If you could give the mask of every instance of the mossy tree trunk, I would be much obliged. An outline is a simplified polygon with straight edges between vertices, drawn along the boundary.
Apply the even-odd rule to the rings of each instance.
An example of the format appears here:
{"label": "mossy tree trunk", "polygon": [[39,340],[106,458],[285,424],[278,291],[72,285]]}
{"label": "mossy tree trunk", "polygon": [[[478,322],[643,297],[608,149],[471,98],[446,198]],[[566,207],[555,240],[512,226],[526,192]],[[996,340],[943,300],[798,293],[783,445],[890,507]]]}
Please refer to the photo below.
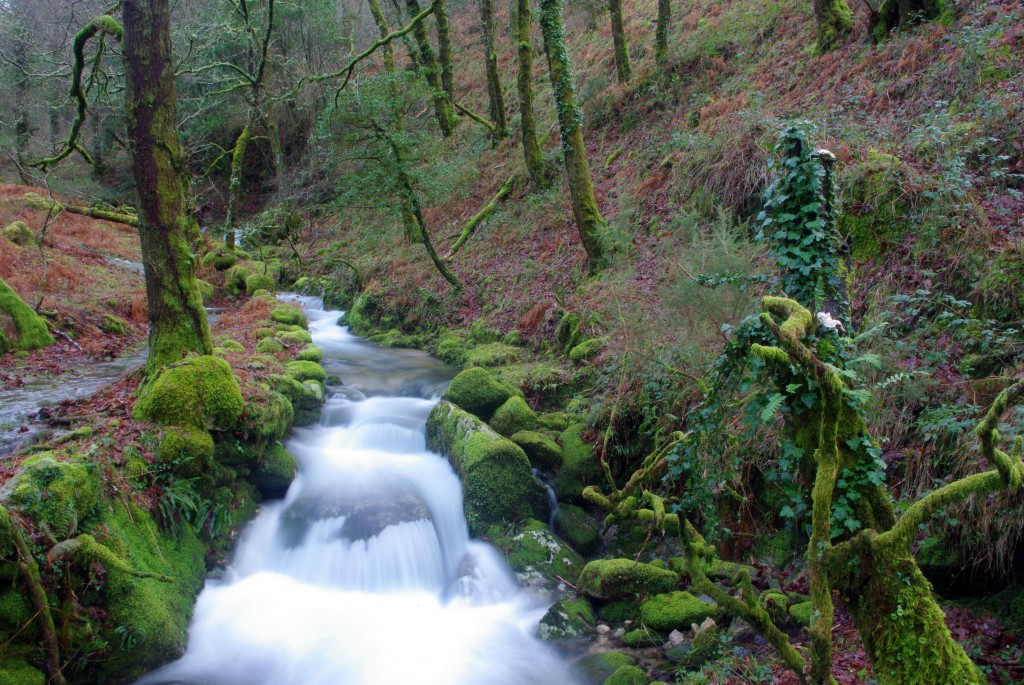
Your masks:
{"label": "mossy tree trunk", "polygon": [[207,319],[193,271],[194,254],[188,239],[194,228],[186,213],[182,175],[184,164],[177,132],[176,98],[170,34],[170,18],[167,0],[123,0],[124,43],[123,52],[126,76],[126,106],[129,146],[133,163],[133,174],[139,199],[139,230],[145,275],[149,324],[149,354],[145,370],[149,374],[189,353],[212,354],[212,347]]}
{"label": "mossy tree trunk", "polygon": [[[412,66],[416,71],[420,70],[419,58],[417,54],[416,46],[412,40],[408,35],[404,35],[401,39],[405,46],[408,57]],[[391,4],[400,23],[403,16],[403,10],[398,0],[391,0]]]}
{"label": "mossy tree trunk", "polygon": [[813,0],[813,6],[817,29],[815,52],[822,54],[837,47],[842,38],[851,30],[853,23],[852,11],[844,0]]}
{"label": "mossy tree trunk", "polygon": [[669,58],[669,47],[668,42],[671,25],[671,0],[658,0],[658,12],[655,33],[655,58],[658,69],[661,70],[667,67]]}
{"label": "mossy tree trunk", "polygon": [[[455,121],[454,109],[451,99],[443,86],[440,76],[438,61],[430,44],[424,23],[420,21],[415,27],[413,32],[419,51],[419,58],[421,71],[428,84],[432,93],[436,120],[444,137],[449,137],[453,135]],[[422,11],[418,0],[406,0],[409,14],[414,17]]]}
{"label": "mossy tree trunk", "polygon": [[544,188],[549,184],[544,169],[543,156],[540,149],[537,136],[533,98],[533,56],[532,33],[532,11],[530,0],[517,0],[516,23],[515,31],[517,44],[518,64],[518,74],[517,85],[520,107],[522,143],[527,170],[535,187]]}
{"label": "mossy tree trunk", "polygon": [[495,33],[493,0],[480,0],[480,10],[485,54],[489,109],[490,117],[495,126],[494,141],[508,137],[508,125],[505,110],[504,98],[497,61],[497,53],[495,45]]}
{"label": "mossy tree trunk", "polygon": [[449,20],[445,0],[437,0],[435,7],[435,23],[438,41],[438,59],[440,67],[440,77],[442,87],[450,100],[455,102],[452,49]]}
{"label": "mossy tree trunk", "polygon": [[625,33],[621,4],[621,0],[608,0],[617,75],[618,83],[626,83],[632,78],[632,70],[628,50],[628,45]]}
{"label": "mossy tree trunk", "polygon": [[607,259],[603,244],[606,222],[598,207],[591,180],[582,130],[582,112],[578,104],[570,60],[565,42],[565,33],[561,0],[539,0],[541,30],[543,34],[554,98],[557,109],[561,143],[574,216],[582,244],[588,256],[589,270],[592,274],[607,265]]}
{"label": "mossy tree trunk", "polygon": [[252,137],[251,128],[251,123],[247,123],[240,133],[232,150],[228,194],[228,202],[225,221],[224,242],[228,248],[234,248],[236,241],[235,237],[236,229],[237,210],[241,202],[242,188],[242,178],[244,171],[244,160],[248,145]]}

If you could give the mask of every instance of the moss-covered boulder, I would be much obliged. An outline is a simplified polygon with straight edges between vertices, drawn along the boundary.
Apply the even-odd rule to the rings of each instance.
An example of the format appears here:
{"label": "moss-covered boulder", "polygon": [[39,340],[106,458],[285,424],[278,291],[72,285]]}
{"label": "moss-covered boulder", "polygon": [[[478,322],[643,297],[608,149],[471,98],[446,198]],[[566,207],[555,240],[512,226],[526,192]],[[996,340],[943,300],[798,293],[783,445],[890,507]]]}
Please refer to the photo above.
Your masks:
{"label": "moss-covered boulder", "polygon": [[578,553],[552,533],[546,524],[530,518],[515,536],[507,537],[493,534],[489,535],[491,540],[504,554],[521,585],[538,588],[549,589],[558,588],[563,582],[574,583],[583,567],[583,561]]}
{"label": "moss-covered boulder", "polygon": [[295,476],[297,469],[297,464],[294,456],[290,454],[286,448],[279,443],[275,443],[267,449],[252,476],[253,483],[262,495],[267,498],[280,498],[284,496]]}
{"label": "moss-covered boulder", "polygon": [[813,602],[809,601],[796,603],[791,605],[788,610],[789,618],[796,624],[805,627],[810,625],[814,610]]}
{"label": "moss-covered boulder", "polygon": [[453,379],[442,398],[485,421],[489,421],[496,410],[510,398],[518,394],[512,386],[496,380],[490,372],[480,367],[465,369]]}
{"label": "moss-covered boulder", "polygon": [[199,356],[185,359],[181,362],[161,369],[157,377],[141,389],[140,396],[133,409],[136,418],[164,425],[225,429],[233,428],[241,414],[243,402],[240,386],[228,363],[222,359],[211,356]]}
{"label": "moss-covered boulder", "polygon": [[560,433],[566,429],[573,422],[571,416],[564,412],[552,412],[538,416],[538,426],[544,429],[555,431]]}
{"label": "moss-covered boulder", "polygon": [[284,347],[280,340],[272,337],[268,337],[260,340],[256,346],[256,352],[263,354],[275,354],[283,351]]}
{"label": "moss-covered boulder", "polygon": [[519,432],[531,429],[536,424],[536,415],[523,398],[515,394],[507,400],[496,410],[489,422],[490,426],[500,434],[507,437]]}
{"label": "moss-covered boulder", "polygon": [[576,423],[571,425],[558,437],[562,447],[562,464],[556,476],[554,485],[560,500],[576,503],[583,503],[582,493],[584,488],[589,485],[603,482],[604,477],[593,449],[582,437],[585,428],[582,424]]}
{"label": "moss-covered boulder", "polygon": [[460,366],[465,362],[466,348],[466,341],[465,337],[461,332],[455,331],[449,331],[440,336],[435,349],[436,356],[444,361],[455,365]]}
{"label": "moss-covered boulder", "polygon": [[276,331],[273,328],[265,326],[260,327],[255,329],[252,333],[252,337],[256,340],[261,340],[269,337],[273,337],[276,335]]}
{"label": "moss-covered boulder", "polygon": [[224,349],[231,352],[245,352],[246,348],[240,342],[230,339],[226,339],[221,341],[220,346]]}
{"label": "moss-covered boulder", "polygon": [[170,466],[176,475],[186,478],[199,476],[212,465],[214,454],[214,443],[211,435],[204,429],[193,426],[169,426],[162,429],[157,450],[157,458],[159,462]]}
{"label": "moss-covered boulder", "polygon": [[[237,434],[244,437],[249,451],[256,455],[260,454],[272,443],[283,438],[292,424],[295,417],[295,409],[292,402],[281,392],[260,389],[248,395],[236,430]],[[234,458],[238,441],[234,440],[221,440],[215,446],[215,455],[218,461],[228,463]],[[290,382],[297,383],[302,393],[302,384],[289,378]]]}
{"label": "moss-covered boulder", "polygon": [[470,529],[473,534],[480,535],[493,524],[512,523],[535,517],[546,519],[550,509],[545,488],[532,474],[528,459],[520,447],[495,432],[475,416],[442,399],[434,408],[427,420],[427,443],[429,448],[447,457],[462,481],[464,492],[464,505]]}
{"label": "moss-covered boulder", "polygon": [[247,265],[240,263],[228,268],[225,279],[225,290],[230,294],[236,296],[246,292],[246,280],[253,273]]}
{"label": "moss-covered boulder", "polygon": [[128,323],[122,318],[112,314],[105,314],[100,327],[103,332],[112,335],[125,335],[128,331]]}
{"label": "moss-covered boulder", "polygon": [[36,244],[36,235],[23,221],[15,221],[3,229],[3,237],[7,240],[17,245],[24,247],[30,247]]}
{"label": "moss-covered boulder", "polygon": [[717,607],[701,600],[686,591],[677,591],[668,593],[656,595],[641,604],[641,614],[644,624],[652,629],[668,633],[675,629],[684,630],[689,629],[692,624],[701,624],[706,618],[719,616],[719,611]]}
{"label": "moss-covered boulder", "polygon": [[601,543],[600,536],[600,523],[588,514],[581,507],[567,504],[560,504],[554,523],[556,532],[582,554],[588,556],[596,552]]}
{"label": "moss-covered boulder", "polygon": [[569,350],[569,358],[573,361],[578,363],[591,360],[599,354],[604,343],[598,338],[592,338],[583,341]]}
{"label": "moss-covered boulder", "polygon": [[551,606],[539,623],[537,635],[541,639],[546,641],[561,640],[574,640],[590,635],[595,624],[595,615],[592,607],[586,598],[560,600]]}
{"label": "moss-covered boulder", "polygon": [[322,360],[323,353],[321,348],[315,345],[308,344],[297,354],[296,359],[302,361],[311,361],[319,364]]}
{"label": "moss-covered boulder", "polygon": [[63,205],[56,200],[42,195],[34,191],[30,191],[21,196],[21,200],[28,208],[36,211],[57,213],[63,210]]}
{"label": "moss-covered boulder", "polygon": [[21,658],[0,658],[0,685],[46,685],[47,679],[44,673]]}
{"label": "moss-covered boulder", "polygon": [[838,220],[838,229],[851,239],[853,257],[859,261],[878,257],[889,246],[899,239],[907,227],[907,217],[912,197],[907,191],[909,177],[906,165],[897,157],[875,150],[869,150],[864,161],[851,167],[846,176],[843,211]]}
{"label": "moss-covered boulder", "polygon": [[625,598],[635,595],[655,595],[672,591],[679,586],[679,577],[676,573],[648,564],[627,559],[592,560],[585,566],[578,579],[577,589],[587,596],[599,599],[610,599]]}
{"label": "moss-covered boulder", "polygon": [[211,266],[218,271],[225,271],[236,265],[238,261],[238,256],[235,252],[221,249],[210,252],[203,256],[202,266],[207,267]]}
{"label": "moss-covered boulder", "polygon": [[287,363],[286,368],[290,376],[301,382],[311,380],[317,381],[323,384],[326,380],[327,376],[326,372],[321,365],[315,362],[299,360],[295,360]]}
{"label": "moss-covered boulder", "polygon": [[636,666],[630,665],[624,665],[619,668],[610,676],[604,681],[604,685],[648,685],[649,681],[643,670]]}
{"label": "moss-covered boulder", "polygon": [[0,354],[13,350],[27,350],[45,347],[54,342],[45,322],[0,278]]}
{"label": "moss-covered boulder", "polygon": [[277,337],[280,341],[286,345],[291,346],[306,345],[312,343],[312,338],[308,331],[304,330],[292,331],[280,332]]}
{"label": "moss-covered boulder", "polygon": [[305,316],[299,308],[293,306],[285,305],[276,308],[271,311],[269,316],[272,322],[283,324],[298,326],[306,330],[308,326]]}
{"label": "moss-covered boulder", "polygon": [[38,525],[43,524],[59,541],[70,537],[91,517],[97,513],[101,492],[100,474],[95,464],[77,458],[70,460],[59,459],[53,452],[42,452],[23,461],[17,474],[0,489],[0,500],[6,500],[33,519]]}
{"label": "moss-covered boulder", "polygon": [[516,347],[499,342],[494,342],[477,346],[465,351],[464,364],[468,367],[482,366],[487,367],[495,367],[510,364],[521,360],[524,352],[521,348]]}
{"label": "moss-covered boulder", "polygon": [[618,670],[624,666],[631,666],[636,664],[636,658],[621,652],[612,651],[596,654],[591,654],[583,657],[576,663],[574,670],[588,682],[594,685],[601,685]]}
{"label": "moss-covered boulder", "polygon": [[245,290],[248,295],[253,295],[260,290],[270,290],[274,288],[275,284],[273,277],[267,274],[257,273],[248,275],[245,279]]}
{"label": "moss-covered boulder", "polygon": [[[511,434],[510,439],[521,447],[527,455],[532,465],[537,468],[549,471],[558,469],[561,464],[561,449],[555,441],[543,434],[529,430],[521,430]],[[491,423],[492,428],[497,417],[497,412]]]}
{"label": "moss-covered boulder", "polygon": [[621,640],[624,645],[635,648],[650,647],[658,647],[665,643],[665,637],[660,633],[644,626],[624,633]]}
{"label": "moss-covered boulder", "polygon": [[677,662],[686,667],[697,668],[718,658],[724,649],[719,636],[719,631],[716,625],[712,623],[702,627],[696,632],[691,641],[681,643],[670,648],[666,653],[670,660]]}

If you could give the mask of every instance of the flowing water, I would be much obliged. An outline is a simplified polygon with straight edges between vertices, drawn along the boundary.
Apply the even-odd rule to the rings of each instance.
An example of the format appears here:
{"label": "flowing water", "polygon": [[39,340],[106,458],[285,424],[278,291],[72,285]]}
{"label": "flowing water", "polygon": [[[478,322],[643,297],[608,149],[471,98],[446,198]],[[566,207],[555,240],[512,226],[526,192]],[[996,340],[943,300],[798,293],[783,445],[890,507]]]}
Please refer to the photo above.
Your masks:
{"label": "flowing water", "polygon": [[566,685],[574,682],[565,665],[530,634],[547,607],[543,599],[522,593],[494,548],[468,538],[460,482],[445,459],[425,450],[425,419],[453,373],[451,368],[419,351],[386,349],[361,341],[336,324],[340,311],[325,311],[317,298],[296,298],[306,309],[314,342],[324,350],[324,369],[344,382],[330,387],[319,426],[295,430],[287,448],[299,459],[300,472],[283,501],[268,504],[242,537],[234,559],[223,579],[208,582],[195,607],[186,654],[178,661],[147,676],[140,683],[185,683],[197,685],[372,685],[415,682],[419,685]]}

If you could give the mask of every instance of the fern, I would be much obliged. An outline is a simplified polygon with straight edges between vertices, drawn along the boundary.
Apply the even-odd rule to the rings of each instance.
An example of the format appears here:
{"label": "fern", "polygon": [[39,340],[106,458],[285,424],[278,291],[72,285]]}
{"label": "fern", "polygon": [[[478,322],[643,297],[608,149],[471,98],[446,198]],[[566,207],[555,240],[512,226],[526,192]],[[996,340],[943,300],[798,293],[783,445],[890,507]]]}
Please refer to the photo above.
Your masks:
{"label": "fern", "polygon": [[785,400],[785,396],[780,393],[774,393],[769,396],[766,404],[762,409],[759,416],[761,423],[768,423],[782,406]]}

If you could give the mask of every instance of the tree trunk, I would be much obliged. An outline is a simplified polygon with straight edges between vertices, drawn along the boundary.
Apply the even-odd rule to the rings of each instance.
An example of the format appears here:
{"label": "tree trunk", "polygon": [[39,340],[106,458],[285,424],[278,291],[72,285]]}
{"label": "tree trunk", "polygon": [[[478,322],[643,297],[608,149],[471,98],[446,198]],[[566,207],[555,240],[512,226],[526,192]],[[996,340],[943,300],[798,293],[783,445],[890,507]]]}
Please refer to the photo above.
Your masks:
{"label": "tree trunk", "polygon": [[497,62],[497,54],[495,46],[495,30],[493,14],[493,0],[480,0],[481,21],[485,54],[490,117],[496,128],[494,135],[494,141],[502,139],[508,135],[508,126],[505,111],[504,99]]}
{"label": "tree trunk", "polygon": [[609,6],[618,83],[626,83],[630,80],[632,73],[628,51],[628,46],[624,26],[621,4],[621,0],[609,0]]}
{"label": "tree trunk", "polygon": [[873,38],[878,41],[884,40],[892,30],[909,26],[915,21],[930,21],[941,17],[949,12],[946,0],[883,0],[877,12],[873,12],[871,18],[871,27]]}
{"label": "tree trunk", "polygon": [[598,207],[591,180],[582,132],[582,112],[577,104],[575,86],[565,39],[561,0],[539,0],[540,20],[548,60],[549,70],[558,117],[561,141],[573,211],[582,244],[587,254],[589,271],[593,273],[606,266],[607,260],[602,242],[606,228],[606,222]]}
{"label": "tree trunk", "polygon": [[[404,35],[401,39],[406,48],[409,59],[413,69],[418,71],[420,68],[419,59],[416,51],[416,47],[408,35]],[[400,23],[403,16],[403,11],[398,0],[391,0],[391,2]]]}
{"label": "tree trunk", "polygon": [[194,255],[188,240],[192,225],[184,209],[185,201],[181,175],[184,165],[177,132],[176,97],[170,35],[170,20],[167,0],[122,0],[125,42],[123,50],[126,75],[126,106],[129,146],[133,162],[133,173],[139,200],[139,230],[146,283],[149,326],[149,353],[145,372],[150,375],[161,367],[179,360],[186,353],[212,354],[212,347],[207,319],[193,272]]}
{"label": "tree trunk", "polygon": [[449,20],[445,0],[438,0],[435,9],[436,28],[438,40],[438,57],[440,64],[440,76],[442,87],[450,100],[455,101],[453,74],[453,62]]}
{"label": "tree trunk", "polygon": [[658,12],[655,36],[655,53],[656,65],[660,71],[667,67],[669,55],[668,41],[671,25],[671,0],[658,0]]}
{"label": "tree trunk", "polygon": [[813,6],[817,27],[817,39],[814,51],[819,54],[823,54],[837,47],[841,39],[851,30],[853,23],[852,11],[844,0],[813,0]]}
{"label": "tree trunk", "polygon": [[[451,137],[453,133],[455,117],[451,99],[443,87],[439,73],[438,63],[428,39],[425,26],[425,22],[421,21],[416,26],[413,31],[419,49],[421,70],[431,90],[434,104],[435,116],[438,122],[443,137]],[[407,6],[409,14],[416,17],[422,10],[417,0],[407,0]]]}
{"label": "tree trunk", "polygon": [[235,248],[235,226],[238,207],[241,203],[242,183],[242,178],[244,171],[244,159],[251,137],[251,124],[247,124],[236,139],[231,158],[230,177],[228,193],[228,204],[226,214],[225,223],[224,244],[230,248]]}
{"label": "tree trunk", "polygon": [[532,89],[533,71],[532,18],[531,0],[517,0],[516,23],[516,35],[518,58],[518,78],[517,83],[520,107],[522,142],[527,170],[533,183],[536,188],[544,188],[549,184],[544,171],[543,158],[537,138]]}

